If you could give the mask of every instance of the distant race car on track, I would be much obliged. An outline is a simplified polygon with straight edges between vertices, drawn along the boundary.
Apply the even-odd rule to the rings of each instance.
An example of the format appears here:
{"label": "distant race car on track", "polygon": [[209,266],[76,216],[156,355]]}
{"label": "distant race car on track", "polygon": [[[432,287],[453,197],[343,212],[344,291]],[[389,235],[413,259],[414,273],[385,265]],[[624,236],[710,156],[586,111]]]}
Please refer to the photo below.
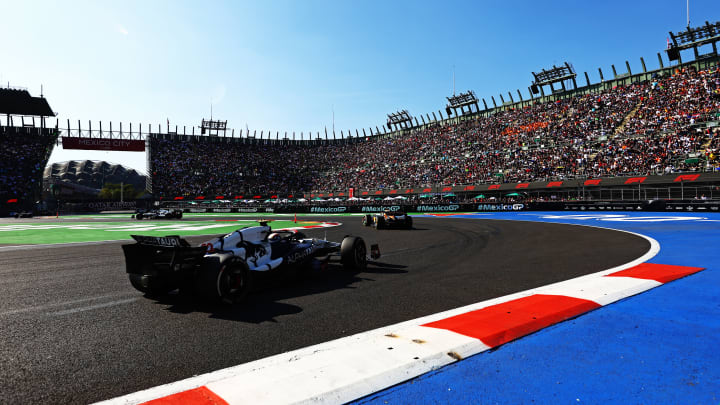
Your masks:
{"label": "distant race car on track", "polygon": [[[126,267],[132,286],[149,296],[158,296],[179,289],[181,294],[204,297],[213,301],[232,304],[242,301],[251,289],[255,277],[271,274],[275,275],[296,274],[314,269],[323,269],[332,260],[338,258],[344,269],[364,272],[368,260],[365,242],[360,237],[346,236],[341,243],[307,237],[299,232],[284,230],[273,232],[267,221],[261,221],[260,226],[246,227],[194,247],[178,236],[157,237],[132,235],[137,243],[123,245]],[[378,246],[373,245],[370,259],[377,259],[380,255]]]}
{"label": "distant race car on track", "polygon": [[29,211],[23,211],[21,212],[11,212],[10,215],[11,217],[18,218],[31,218],[33,217],[33,213]]}
{"label": "distant race car on track", "polygon": [[138,220],[147,219],[181,219],[183,215],[183,211],[180,209],[155,209],[147,210],[139,209],[130,217]]}
{"label": "distant race car on track", "polygon": [[377,229],[392,228],[412,229],[413,223],[411,217],[405,213],[400,211],[394,211],[386,210],[382,213],[374,214],[368,214],[363,216],[362,222],[364,226],[372,226]]}

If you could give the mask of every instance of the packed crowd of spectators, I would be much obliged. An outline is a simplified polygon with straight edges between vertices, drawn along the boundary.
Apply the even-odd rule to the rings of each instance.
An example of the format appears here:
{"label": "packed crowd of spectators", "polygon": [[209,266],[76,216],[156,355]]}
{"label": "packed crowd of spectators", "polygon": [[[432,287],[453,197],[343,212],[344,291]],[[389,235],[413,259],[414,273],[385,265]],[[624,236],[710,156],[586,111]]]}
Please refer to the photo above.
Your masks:
{"label": "packed crowd of spectators", "polygon": [[[188,141],[151,139],[151,171],[155,195],[224,195],[234,193],[287,193],[322,190],[373,189],[508,182],[644,174],[655,174],[700,169],[709,158],[708,150],[718,147],[718,133],[696,128],[693,124],[705,120],[720,120],[720,69],[716,67],[702,72],[688,68],[645,82],[619,86],[594,93],[502,111],[488,117],[480,117],[456,123],[438,123],[390,137],[375,137],[355,143],[319,145],[253,145],[236,142],[210,142],[198,139]],[[688,159],[704,153],[704,159]]]}
{"label": "packed crowd of spectators", "polygon": [[19,204],[28,204],[33,203],[39,198],[41,189],[43,172],[52,151],[52,146],[56,139],[56,135],[47,134],[27,133],[22,128],[8,127],[0,127],[0,172],[0,202],[4,203],[8,200],[17,200]]}
{"label": "packed crowd of spectators", "polygon": [[252,193],[264,194],[275,192],[310,190],[321,176],[321,170],[331,161],[320,155],[315,155],[317,147],[298,145],[272,146],[268,145],[242,145],[238,143],[191,141],[182,142],[175,140],[151,139],[151,165],[150,170],[153,180],[153,193],[157,195],[229,195],[233,193]]}

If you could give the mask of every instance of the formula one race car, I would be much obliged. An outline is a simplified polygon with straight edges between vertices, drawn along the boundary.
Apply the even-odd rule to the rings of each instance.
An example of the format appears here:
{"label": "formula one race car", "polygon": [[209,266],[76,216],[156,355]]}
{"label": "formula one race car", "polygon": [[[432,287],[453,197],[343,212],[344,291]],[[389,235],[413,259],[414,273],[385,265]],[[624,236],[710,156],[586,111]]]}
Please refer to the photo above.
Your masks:
{"label": "formula one race car", "polygon": [[183,215],[183,211],[180,209],[155,209],[147,210],[139,209],[130,217],[137,220],[148,219],[181,219]]}
{"label": "formula one race car", "polygon": [[33,213],[29,211],[23,211],[21,212],[11,212],[10,215],[11,217],[18,218],[31,218],[33,217]]}
{"label": "formula one race car", "polygon": [[386,210],[382,213],[376,214],[368,214],[363,216],[362,222],[364,226],[372,226],[376,229],[393,228],[412,229],[413,224],[410,216],[403,212],[399,211],[394,211]]}
{"label": "formula one race car", "polygon": [[[346,270],[365,271],[368,258],[365,243],[361,237],[347,236],[340,243],[314,238],[306,238],[303,233],[284,230],[273,232],[264,220],[258,226],[243,228],[195,247],[178,236],[159,237],[131,235],[137,243],[123,245],[127,273],[133,286],[148,296],[159,296],[180,288],[180,294],[204,297],[212,301],[230,304],[241,302],[250,291],[255,277],[272,273],[279,275],[322,268],[333,258],[338,258]],[[378,246],[373,244],[370,259],[378,259],[380,255]]]}

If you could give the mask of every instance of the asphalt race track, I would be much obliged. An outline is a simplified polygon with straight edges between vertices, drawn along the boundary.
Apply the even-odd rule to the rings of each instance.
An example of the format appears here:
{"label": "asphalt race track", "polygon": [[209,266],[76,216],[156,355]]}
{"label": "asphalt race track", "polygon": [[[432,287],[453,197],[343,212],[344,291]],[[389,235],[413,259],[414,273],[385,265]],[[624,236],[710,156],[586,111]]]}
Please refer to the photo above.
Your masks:
{"label": "asphalt race track", "polygon": [[[348,234],[361,235],[368,244],[379,243],[383,256],[364,273],[352,274],[332,265],[328,271],[308,279],[293,280],[255,292],[246,303],[229,308],[184,301],[174,294],[157,301],[146,298],[129,285],[119,242],[14,249],[3,247],[0,252],[0,403],[87,403],[106,399],[337,338],[617,266],[643,255],[650,248],[646,239],[627,233],[597,228],[547,223],[439,218],[415,218],[415,230],[375,230],[361,226],[359,217],[334,217],[330,220],[344,222],[341,227],[306,231],[307,235],[337,240]],[[194,244],[208,237],[188,237]]]}

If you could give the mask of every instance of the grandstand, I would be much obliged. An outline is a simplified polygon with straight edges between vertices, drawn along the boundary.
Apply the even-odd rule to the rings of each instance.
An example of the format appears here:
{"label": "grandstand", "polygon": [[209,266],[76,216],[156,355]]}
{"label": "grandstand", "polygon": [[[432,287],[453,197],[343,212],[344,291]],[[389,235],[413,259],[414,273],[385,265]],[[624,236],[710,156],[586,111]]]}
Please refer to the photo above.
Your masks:
{"label": "grandstand", "polygon": [[0,216],[12,211],[32,210],[41,197],[42,175],[59,133],[58,128],[48,128],[46,119],[55,115],[44,97],[32,97],[26,89],[0,88],[0,158]]}
{"label": "grandstand", "polygon": [[677,173],[707,173],[706,180],[718,168],[717,149],[720,114],[720,73],[716,58],[633,75],[624,75],[616,80],[565,91],[480,112],[413,126],[395,125],[399,130],[387,134],[339,139],[292,141],[275,139],[168,135],[155,135],[150,138],[149,161],[155,196],[167,198],[175,196],[282,195],[305,194],[309,197],[343,195],[351,188],[367,195],[418,194],[425,192],[485,191],[495,184],[499,192],[523,185],[525,189],[548,188],[547,184],[575,193],[585,179],[605,178],[604,184],[614,184],[610,179],[654,176],[656,183],[673,183]]}

